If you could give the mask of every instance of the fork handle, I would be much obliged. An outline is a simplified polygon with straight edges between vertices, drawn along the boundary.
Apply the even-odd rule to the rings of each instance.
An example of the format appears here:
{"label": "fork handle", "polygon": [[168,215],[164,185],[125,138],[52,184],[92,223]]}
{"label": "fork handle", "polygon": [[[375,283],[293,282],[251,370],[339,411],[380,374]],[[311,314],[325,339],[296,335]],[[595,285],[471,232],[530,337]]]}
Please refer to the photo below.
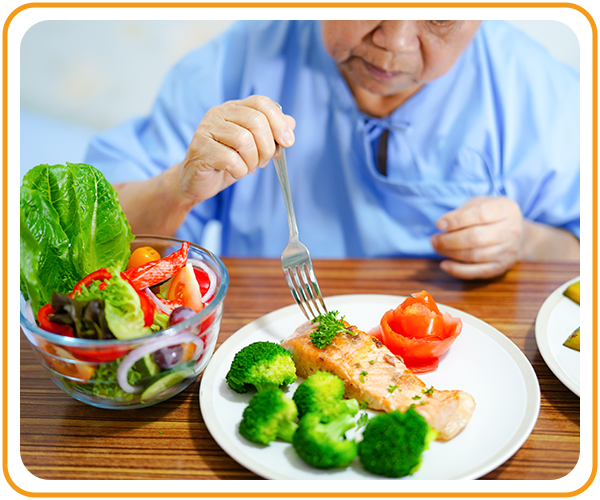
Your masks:
{"label": "fork handle", "polygon": [[289,184],[284,148],[280,145],[276,143],[276,150],[273,158],[275,167],[280,184],[283,195],[287,213],[289,230],[289,236],[290,238],[298,236],[298,231]]}

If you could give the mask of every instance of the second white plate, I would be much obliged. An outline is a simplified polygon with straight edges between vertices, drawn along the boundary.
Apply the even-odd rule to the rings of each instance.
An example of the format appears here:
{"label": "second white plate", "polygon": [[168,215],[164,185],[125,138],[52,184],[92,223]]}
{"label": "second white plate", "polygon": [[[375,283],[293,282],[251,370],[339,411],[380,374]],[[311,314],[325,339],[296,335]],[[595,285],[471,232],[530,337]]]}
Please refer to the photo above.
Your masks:
{"label": "second white plate", "polygon": [[[438,304],[440,310],[462,318],[463,330],[448,352],[443,356],[437,371],[419,376],[425,384],[440,390],[460,389],[471,394],[478,404],[471,420],[463,432],[449,442],[433,442],[423,456],[423,462],[419,470],[402,480],[435,479],[475,479],[495,469],[515,453],[531,433],[539,414],[540,392],[537,378],[530,363],[520,350],[503,334],[488,324],[464,312]],[[200,388],[200,405],[204,421],[213,437],[226,453],[246,468],[267,479],[386,479],[366,472],[357,458],[347,469],[321,470],[310,467],[300,459],[290,444],[276,441],[267,446],[256,445],[243,438],[237,430],[243,412],[254,393],[238,394],[228,387],[225,378],[234,356],[242,347],[257,341],[279,342],[291,334],[305,320],[297,305],[292,305],[270,313],[245,326],[223,343],[213,357],[203,376]],[[348,322],[365,331],[377,325],[385,312],[398,306],[406,297],[387,295],[344,295],[325,298],[329,310],[339,310]],[[290,397],[301,380],[288,388]]]}
{"label": "second white plate", "polygon": [[537,315],[535,327],[536,342],[539,350],[544,360],[550,369],[562,383],[576,395],[580,397],[580,352],[567,348],[563,344],[568,337],[580,324],[580,306],[562,294],[570,284],[580,281],[579,276],[565,283],[559,287],[546,299]]}

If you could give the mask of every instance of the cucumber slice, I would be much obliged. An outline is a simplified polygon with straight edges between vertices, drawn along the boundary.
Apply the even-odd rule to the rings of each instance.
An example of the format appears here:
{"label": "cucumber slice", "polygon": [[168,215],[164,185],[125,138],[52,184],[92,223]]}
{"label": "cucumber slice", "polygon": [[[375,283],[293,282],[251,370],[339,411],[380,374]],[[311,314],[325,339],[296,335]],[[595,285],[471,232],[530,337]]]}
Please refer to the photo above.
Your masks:
{"label": "cucumber slice", "polygon": [[136,370],[140,373],[143,379],[154,376],[160,373],[161,369],[152,358],[151,354],[146,354],[143,358],[136,362],[134,366]]}
{"label": "cucumber slice", "polygon": [[186,378],[190,377],[194,375],[194,370],[190,369],[183,369],[169,373],[157,380],[144,390],[141,396],[141,402],[147,402],[154,398],[170,387],[175,385]]}

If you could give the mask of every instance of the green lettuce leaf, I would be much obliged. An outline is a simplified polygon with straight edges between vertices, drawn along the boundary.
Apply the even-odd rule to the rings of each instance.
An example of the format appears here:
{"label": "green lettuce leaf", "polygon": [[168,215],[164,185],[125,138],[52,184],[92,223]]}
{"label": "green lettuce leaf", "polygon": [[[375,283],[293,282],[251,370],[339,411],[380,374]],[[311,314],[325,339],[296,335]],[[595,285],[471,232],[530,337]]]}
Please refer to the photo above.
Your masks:
{"label": "green lettuce leaf", "polygon": [[58,291],[66,295],[71,291],[79,276],[70,257],[70,241],[60,227],[60,223],[57,213],[49,203],[38,192],[27,187],[23,186],[20,192],[20,275],[21,290],[25,298],[30,300],[35,314],[40,306],[48,302],[53,291]]}
{"label": "green lettuce leaf", "polygon": [[83,302],[88,302],[95,299],[103,299],[105,316],[109,328],[116,338],[120,340],[134,339],[146,336],[151,332],[150,327],[144,327],[144,315],[139,296],[135,289],[113,269],[109,269],[113,276],[109,280],[105,280],[106,287],[100,290],[101,281],[94,281],[87,287],[83,287],[77,299]]}
{"label": "green lettuce leaf", "polygon": [[130,255],[129,245],[133,238],[130,227],[119,203],[116,192],[99,171],[90,165],[68,163],[64,165],[39,165],[30,170],[24,177],[20,192],[20,279],[21,291],[26,299],[30,300],[35,314],[42,305],[49,302],[52,291],[67,295],[79,280],[97,269],[111,267],[121,270],[125,269]]}

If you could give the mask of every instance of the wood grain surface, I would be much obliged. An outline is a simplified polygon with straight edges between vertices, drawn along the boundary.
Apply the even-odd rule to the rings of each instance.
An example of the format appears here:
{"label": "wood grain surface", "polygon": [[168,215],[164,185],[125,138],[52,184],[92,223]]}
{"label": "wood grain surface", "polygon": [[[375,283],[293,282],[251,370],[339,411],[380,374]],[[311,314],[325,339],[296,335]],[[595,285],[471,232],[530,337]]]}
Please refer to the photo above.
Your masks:
{"label": "wood grain surface", "polygon": [[[21,454],[24,465],[34,475],[43,479],[224,479],[261,480],[228,456],[212,438],[203,421],[199,406],[199,379],[180,394],[161,404],[138,410],[102,410],[76,401],[57,388],[39,365],[25,337],[21,332]],[[532,364],[540,383],[542,399],[539,418],[531,435],[519,451],[500,467],[486,475],[481,479],[558,479],[569,473],[578,461],[580,446],[580,400],[558,380],[545,364],[536,346],[534,330],[536,315],[544,300],[559,286],[579,274],[579,265],[559,263],[521,263],[503,277],[494,280],[466,282],[455,279],[440,271],[437,262],[417,259],[383,259],[369,260],[349,259],[345,260],[315,260],[314,267],[324,295],[375,293],[406,295],[425,289],[439,302],[468,312],[500,330],[522,350]],[[239,329],[263,315],[294,302],[284,280],[278,259],[228,259],[223,259],[230,273],[230,286],[226,299],[218,345]]]}

